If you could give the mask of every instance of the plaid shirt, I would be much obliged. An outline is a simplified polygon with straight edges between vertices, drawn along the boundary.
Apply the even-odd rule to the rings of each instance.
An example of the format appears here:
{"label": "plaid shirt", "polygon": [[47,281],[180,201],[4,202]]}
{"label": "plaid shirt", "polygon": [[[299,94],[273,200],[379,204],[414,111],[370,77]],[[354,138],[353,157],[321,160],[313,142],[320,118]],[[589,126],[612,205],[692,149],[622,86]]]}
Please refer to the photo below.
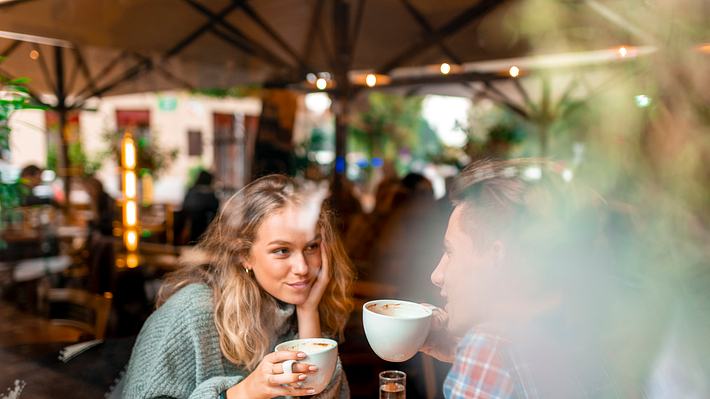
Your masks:
{"label": "plaid shirt", "polygon": [[444,396],[448,399],[470,398],[485,399],[507,399],[518,398],[525,399],[537,397],[532,387],[525,383],[522,375],[526,370],[520,362],[516,359],[508,341],[500,337],[471,330],[461,341],[457,348],[455,361],[444,382]]}

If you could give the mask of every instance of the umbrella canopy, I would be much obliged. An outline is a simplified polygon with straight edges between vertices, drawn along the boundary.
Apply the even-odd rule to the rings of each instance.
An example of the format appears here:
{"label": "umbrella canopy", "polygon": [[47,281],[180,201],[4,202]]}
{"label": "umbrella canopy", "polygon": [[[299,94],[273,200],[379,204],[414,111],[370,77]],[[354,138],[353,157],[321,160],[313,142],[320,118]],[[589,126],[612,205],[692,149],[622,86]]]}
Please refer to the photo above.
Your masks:
{"label": "umbrella canopy", "polygon": [[[523,15],[530,12],[527,2],[508,0],[303,0],[72,0],[11,0],[0,3],[0,54],[6,58],[0,65],[0,73],[9,76],[26,76],[31,78],[30,88],[38,95],[49,93],[66,96],[66,106],[81,106],[86,99],[97,96],[180,88],[221,88],[248,83],[257,83],[269,86],[295,85],[304,82],[306,74],[328,71],[336,74],[351,71],[368,71],[395,75],[404,68],[448,62],[453,64],[523,56],[532,52],[527,38],[550,33],[543,27],[523,28]],[[570,2],[555,18],[555,30],[562,26],[576,33],[575,50],[604,48],[637,40],[627,30],[614,26],[582,3]],[[563,42],[544,48],[535,48],[536,52],[554,52],[567,50]],[[471,81],[487,76],[472,74]],[[611,27],[602,31],[592,29],[599,26]]]}

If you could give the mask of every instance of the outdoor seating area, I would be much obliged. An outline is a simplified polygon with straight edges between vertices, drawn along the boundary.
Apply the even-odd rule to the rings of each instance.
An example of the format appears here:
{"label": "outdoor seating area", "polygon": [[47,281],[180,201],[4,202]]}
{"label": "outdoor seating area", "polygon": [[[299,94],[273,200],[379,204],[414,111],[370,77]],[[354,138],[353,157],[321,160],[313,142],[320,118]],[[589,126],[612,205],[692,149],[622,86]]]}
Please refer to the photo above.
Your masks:
{"label": "outdoor seating area", "polygon": [[710,24],[706,1],[547,0],[0,0],[0,399],[87,398],[392,398],[710,398],[710,166]]}

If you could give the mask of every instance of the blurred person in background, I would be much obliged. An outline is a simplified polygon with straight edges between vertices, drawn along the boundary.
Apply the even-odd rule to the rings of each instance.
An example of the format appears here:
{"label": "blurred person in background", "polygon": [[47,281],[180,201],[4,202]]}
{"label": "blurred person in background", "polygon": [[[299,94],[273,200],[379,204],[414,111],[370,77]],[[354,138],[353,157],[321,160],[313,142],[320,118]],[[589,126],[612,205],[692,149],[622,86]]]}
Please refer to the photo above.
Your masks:
{"label": "blurred person in background", "polygon": [[219,201],[212,186],[213,178],[212,174],[202,169],[198,175],[194,184],[187,192],[183,201],[182,211],[185,222],[184,231],[180,234],[186,234],[188,244],[195,244],[205,232],[217,213],[219,208]]}
{"label": "blurred person in background", "polygon": [[34,191],[34,189],[42,184],[42,169],[35,165],[27,165],[21,170],[20,177],[20,200],[21,206],[44,205],[52,205],[56,206],[58,205],[51,196],[38,196]]}
{"label": "blurred person in background", "polygon": [[[329,212],[320,206],[325,195],[282,175],[270,175],[254,181],[229,199],[218,216],[179,270],[167,278],[159,294],[158,308],[146,322],[136,342],[120,391],[123,398],[185,397],[196,398],[269,398],[283,396],[312,394],[308,388],[293,386],[313,370],[306,364],[295,364],[293,374],[285,375],[281,364],[287,360],[300,360],[306,355],[289,351],[273,352],[277,344],[294,338],[341,337],[352,306],[350,292],[353,275],[352,267],[333,226]],[[329,385],[317,398],[348,398],[350,392],[342,368],[338,365]]]}

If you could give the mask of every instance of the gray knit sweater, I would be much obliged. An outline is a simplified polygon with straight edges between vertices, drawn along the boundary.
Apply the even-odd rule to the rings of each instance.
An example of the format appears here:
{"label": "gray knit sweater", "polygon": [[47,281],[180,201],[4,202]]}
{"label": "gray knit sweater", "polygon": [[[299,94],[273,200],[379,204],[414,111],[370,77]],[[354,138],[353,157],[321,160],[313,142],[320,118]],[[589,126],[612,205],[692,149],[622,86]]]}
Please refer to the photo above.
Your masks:
{"label": "gray knit sweater", "polygon": [[[221,353],[218,334],[213,319],[213,306],[211,288],[201,284],[191,284],[178,291],[149,317],[138,336],[122,385],[122,397],[129,399],[166,398],[217,399],[220,393],[244,379],[250,373],[228,361]],[[348,383],[339,363],[331,383],[325,391],[315,397],[324,399],[349,397]],[[293,305],[275,315],[283,326],[272,341],[272,349],[277,343],[294,338],[292,323]]]}

